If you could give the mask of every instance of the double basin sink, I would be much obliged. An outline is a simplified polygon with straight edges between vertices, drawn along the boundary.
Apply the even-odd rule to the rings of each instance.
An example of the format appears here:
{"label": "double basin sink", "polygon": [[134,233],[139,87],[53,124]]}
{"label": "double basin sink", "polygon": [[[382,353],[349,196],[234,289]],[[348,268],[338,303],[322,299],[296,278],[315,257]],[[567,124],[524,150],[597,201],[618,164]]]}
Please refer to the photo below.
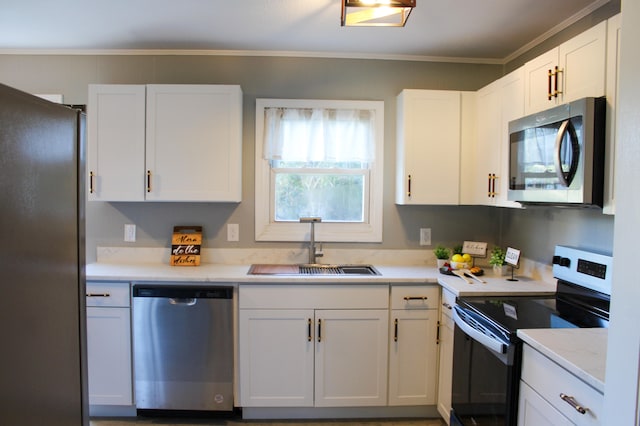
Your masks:
{"label": "double basin sink", "polygon": [[300,275],[304,276],[313,275],[382,275],[371,265],[342,265],[320,264],[255,264],[250,267],[248,275],[274,275],[278,276],[291,275]]}

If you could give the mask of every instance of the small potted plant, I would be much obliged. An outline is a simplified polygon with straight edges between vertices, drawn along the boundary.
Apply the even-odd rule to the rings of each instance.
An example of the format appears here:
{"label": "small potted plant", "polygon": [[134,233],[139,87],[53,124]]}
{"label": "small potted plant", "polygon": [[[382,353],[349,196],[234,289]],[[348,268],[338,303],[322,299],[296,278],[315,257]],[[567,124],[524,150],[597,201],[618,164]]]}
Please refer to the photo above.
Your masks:
{"label": "small potted plant", "polygon": [[489,263],[493,268],[494,274],[500,276],[505,275],[505,259],[506,251],[500,247],[497,246],[492,249],[490,258]]}
{"label": "small potted plant", "polygon": [[449,260],[450,254],[450,253],[449,249],[441,245],[437,245],[434,249],[433,251],[437,261],[437,267],[440,268],[446,265],[444,264]]}

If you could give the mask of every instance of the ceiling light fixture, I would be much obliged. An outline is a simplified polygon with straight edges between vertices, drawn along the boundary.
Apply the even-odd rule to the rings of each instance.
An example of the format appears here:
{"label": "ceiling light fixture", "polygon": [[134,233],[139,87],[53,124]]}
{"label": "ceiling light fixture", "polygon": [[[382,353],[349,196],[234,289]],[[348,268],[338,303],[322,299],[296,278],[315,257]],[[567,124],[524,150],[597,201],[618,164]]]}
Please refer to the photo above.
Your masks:
{"label": "ceiling light fixture", "polygon": [[416,4],[416,0],[341,0],[342,4],[341,22],[341,26],[388,26],[403,27]]}

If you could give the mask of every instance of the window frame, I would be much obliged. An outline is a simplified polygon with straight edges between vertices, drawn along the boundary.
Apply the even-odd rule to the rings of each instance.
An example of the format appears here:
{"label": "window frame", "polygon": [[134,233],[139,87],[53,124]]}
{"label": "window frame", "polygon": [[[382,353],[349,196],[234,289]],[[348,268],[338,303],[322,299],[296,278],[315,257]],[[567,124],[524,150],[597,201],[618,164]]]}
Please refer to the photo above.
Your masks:
{"label": "window frame", "polygon": [[269,107],[292,108],[362,109],[375,109],[375,159],[371,162],[369,172],[369,191],[364,197],[368,202],[368,222],[360,223],[345,223],[325,222],[317,225],[315,231],[316,241],[329,242],[382,242],[383,190],[384,116],[384,101],[378,101],[294,99],[275,99],[257,98],[256,102],[255,139],[255,241],[308,241],[309,226],[294,222],[276,222],[272,221],[273,213],[272,170],[269,160],[263,159],[264,110]]}

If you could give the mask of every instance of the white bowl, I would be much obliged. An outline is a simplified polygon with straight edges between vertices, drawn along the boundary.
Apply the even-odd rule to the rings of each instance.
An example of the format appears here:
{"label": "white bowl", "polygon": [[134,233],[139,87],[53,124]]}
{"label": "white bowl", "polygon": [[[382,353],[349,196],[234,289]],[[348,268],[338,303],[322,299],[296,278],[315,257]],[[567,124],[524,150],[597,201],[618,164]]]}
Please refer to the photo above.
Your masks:
{"label": "white bowl", "polygon": [[464,262],[457,262],[451,261],[450,264],[451,268],[454,269],[469,269],[471,266],[471,264]]}

